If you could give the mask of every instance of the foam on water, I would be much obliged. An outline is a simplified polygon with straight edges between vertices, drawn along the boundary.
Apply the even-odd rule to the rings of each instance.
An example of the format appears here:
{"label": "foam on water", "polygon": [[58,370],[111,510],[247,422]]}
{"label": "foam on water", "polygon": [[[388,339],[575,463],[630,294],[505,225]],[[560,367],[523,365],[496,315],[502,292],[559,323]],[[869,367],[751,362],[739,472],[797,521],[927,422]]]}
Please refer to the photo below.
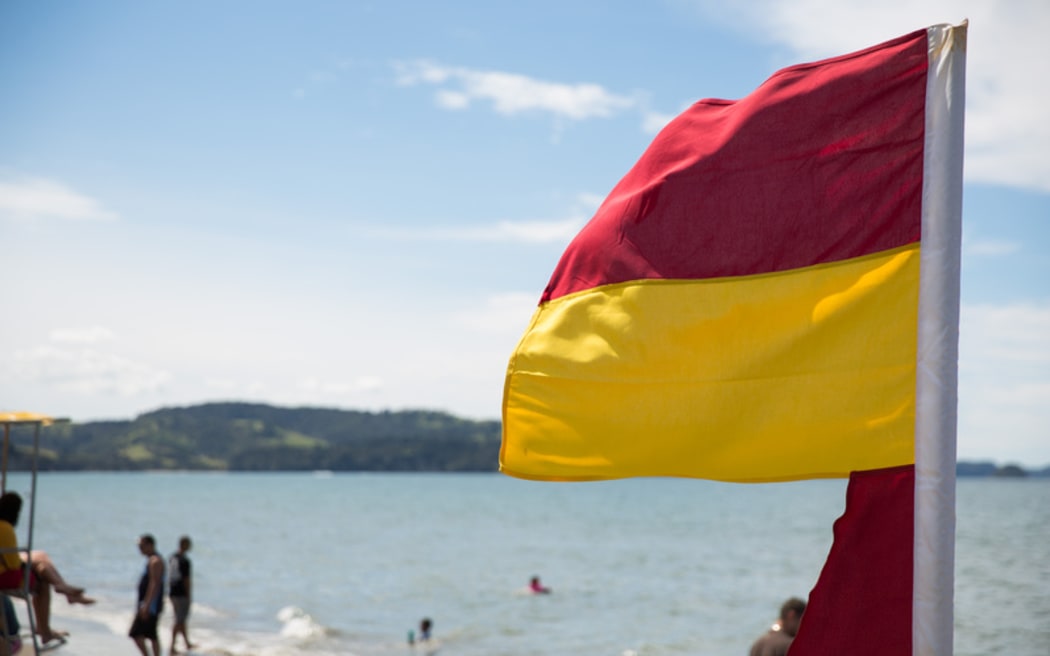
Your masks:
{"label": "foam on water", "polygon": [[281,609],[277,614],[277,620],[283,624],[279,632],[282,637],[304,640],[303,639],[323,637],[327,633],[326,628],[316,621],[308,614],[300,608],[293,606],[288,606]]}
{"label": "foam on water", "polygon": [[[249,631],[223,626],[228,614],[204,604],[194,604],[190,625],[190,637],[197,646],[190,654],[196,656],[288,656],[301,653],[308,648],[311,654],[323,656],[353,656],[353,652],[334,641],[324,639],[335,633],[322,625],[300,608],[292,606],[283,607],[273,619],[273,632]],[[54,607],[52,625],[71,632],[69,644],[62,651],[68,656],[108,656],[122,652],[133,653],[134,649],[127,635],[134,608],[113,598],[99,598],[97,603],[91,607],[58,605]],[[169,646],[172,619],[169,611],[162,614],[158,633],[165,653]],[[27,625],[24,609],[16,607],[26,631]]]}

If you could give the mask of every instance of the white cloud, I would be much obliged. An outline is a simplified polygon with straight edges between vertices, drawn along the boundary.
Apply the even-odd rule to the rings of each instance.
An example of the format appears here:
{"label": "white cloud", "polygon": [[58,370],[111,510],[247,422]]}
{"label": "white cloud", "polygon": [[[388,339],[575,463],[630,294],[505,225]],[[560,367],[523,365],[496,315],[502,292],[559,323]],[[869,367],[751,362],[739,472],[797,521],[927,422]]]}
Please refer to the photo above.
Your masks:
{"label": "white cloud", "polygon": [[596,212],[601,204],[605,200],[604,196],[597,194],[584,192],[586,193],[581,193],[576,196],[576,203],[586,214],[591,215]]}
{"label": "white cloud", "polygon": [[966,157],[965,174],[968,180],[1050,191],[1050,121],[1045,118],[1050,101],[1050,59],[1043,50],[1046,34],[1050,28],[1050,3],[1040,0],[1001,2],[994,0],[886,0],[874,3],[863,0],[757,0],[747,3],[725,3],[712,0],[699,0],[698,4],[710,16],[734,22],[742,31],[788,47],[799,57],[811,60],[849,52],[934,24],[970,21],[967,56]]}
{"label": "white cloud", "polygon": [[106,221],[118,219],[118,215],[102,207],[97,200],[81,194],[55,181],[39,178],[23,177],[0,182],[0,219],[25,219],[54,218],[70,220],[83,220]]}
{"label": "white cloud", "polygon": [[995,257],[1009,255],[1020,251],[1022,247],[1020,243],[1011,241],[1001,240],[981,240],[970,242],[964,240],[963,249],[964,255],[969,256],[982,256]]}
{"label": "white cloud", "polygon": [[566,205],[567,218],[547,220],[496,220],[487,224],[462,226],[441,226],[418,228],[393,228],[386,226],[365,228],[369,234],[381,238],[417,241],[471,242],[566,245],[579,232],[604,201],[604,197],[597,194],[582,192],[575,195]]}
{"label": "white cloud", "polygon": [[588,219],[583,216],[574,216],[563,220],[551,221],[538,220],[532,221],[521,221],[501,220],[489,225],[403,229],[377,228],[371,232],[377,236],[400,239],[447,241],[532,243],[540,244],[547,243],[564,244],[573,238]]}
{"label": "white cloud", "polygon": [[361,376],[349,382],[341,381],[321,381],[315,378],[308,378],[298,381],[296,388],[301,391],[329,396],[346,396],[361,393],[373,392],[384,388],[384,382],[381,378],[374,376]]}
{"label": "white cloud", "polygon": [[538,305],[539,297],[538,293],[529,293],[511,292],[488,297],[480,308],[459,312],[455,318],[457,323],[473,333],[507,336],[511,338],[522,335],[528,325],[529,320]]}
{"label": "white cloud", "polygon": [[672,120],[678,115],[674,114],[668,114],[650,111],[643,114],[642,131],[647,134],[656,134],[661,130]]}
{"label": "white cloud", "polygon": [[587,220],[582,217],[575,217],[559,221],[500,221],[492,226],[475,229],[459,230],[460,237],[467,240],[480,241],[501,241],[539,243],[567,243],[580,229]]}
{"label": "white cloud", "polygon": [[239,386],[235,381],[228,379],[208,378],[204,382],[205,387],[227,393],[233,392],[237,390]]}
{"label": "white cloud", "polygon": [[155,391],[163,387],[171,378],[169,372],[110,353],[93,349],[66,349],[49,346],[42,346],[33,348],[16,350],[13,355],[11,371],[12,377],[31,383],[42,383],[62,390],[91,395],[116,393],[122,396],[132,396]]}
{"label": "white cloud", "polygon": [[66,329],[56,329],[51,331],[49,335],[51,341],[69,344],[92,344],[100,342],[112,340],[114,336],[113,332],[108,328],[101,326],[90,326],[90,327]]}
{"label": "white cloud", "polygon": [[413,62],[394,62],[393,66],[398,74],[397,83],[406,86],[414,86],[421,83],[434,84],[441,84],[448,80],[451,75],[451,69],[430,62],[426,60],[417,60]]}
{"label": "white cloud", "polygon": [[1014,461],[1036,466],[1045,465],[1046,441],[1050,436],[1050,300],[1039,303],[1018,303],[1007,305],[963,305],[960,332],[959,411],[959,454],[961,458],[989,458]]}
{"label": "white cloud", "polygon": [[471,98],[467,94],[460,92],[448,90],[440,90],[434,95],[438,105],[444,109],[455,110],[465,109],[469,106]]}
{"label": "white cloud", "polygon": [[359,391],[371,391],[380,389],[385,386],[383,379],[373,376],[363,376],[357,378],[354,382],[355,389]]}
{"label": "white cloud", "polygon": [[492,225],[476,227],[447,229],[436,231],[442,238],[466,241],[505,242],[565,245],[572,240],[594,214],[604,200],[603,196],[590,193],[578,193],[570,204],[571,214],[568,218],[557,220],[525,220],[521,221],[501,220]]}
{"label": "white cloud", "polygon": [[568,84],[539,80],[515,73],[476,70],[462,67],[451,67],[428,61],[394,62],[398,83],[404,86],[414,86],[424,84],[441,86],[436,95],[438,105],[444,109],[459,110],[467,108],[474,101],[489,101],[497,113],[511,115],[527,112],[547,112],[560,117],[576,120],[610,117],[622,111],[636,107],[637,103],[634,98],[611,93],[599,85],[590,83]]}
{"label": "white cloud", "polygon": [[1041,304],[1033,303],[1019,303],[1007,305],[967,305],[962,308],[961,346],[966,352],[966,363],[972,365],[977,372],[1015,368],[1014,371],[1028,370],[1050,381],[1050,320],[1050,303]]}

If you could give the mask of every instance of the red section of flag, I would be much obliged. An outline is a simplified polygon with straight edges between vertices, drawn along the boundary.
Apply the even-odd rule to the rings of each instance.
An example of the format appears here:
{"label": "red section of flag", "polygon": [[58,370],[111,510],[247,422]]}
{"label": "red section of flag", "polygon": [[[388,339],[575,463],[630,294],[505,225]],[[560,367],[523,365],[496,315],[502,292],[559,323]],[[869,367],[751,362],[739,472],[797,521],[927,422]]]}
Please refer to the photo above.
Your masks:
{"label": "red section of flag", "polygon": [[695,279],[775,272],[861,256],[919,241],[920,229],[927,53],[925,29],[858,53],[781,70],[750,95],[738,101],[707,100],[696,103],[663,130],[632,170],[623,178],[562,257],[543,296],[544,301],[600,285],[642,279]]}
{"label": "red section of flag", "polygon": [[799,632],[790,649],[790,656],[826,656],[830,654],[849,654],[853,656],[909,656],[912,651],[914,504],[914,465],[887,469],[852,473],[848,487],[845,512],[834,524],[834,542],[817,584],[811,593]]}

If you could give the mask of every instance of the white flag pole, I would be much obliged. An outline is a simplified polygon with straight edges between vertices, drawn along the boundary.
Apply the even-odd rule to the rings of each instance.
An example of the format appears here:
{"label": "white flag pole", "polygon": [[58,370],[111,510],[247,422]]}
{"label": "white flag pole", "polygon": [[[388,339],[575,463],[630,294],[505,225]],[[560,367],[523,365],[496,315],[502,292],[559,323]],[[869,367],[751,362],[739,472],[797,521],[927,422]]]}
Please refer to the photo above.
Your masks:
{"label": "white flag pole", "polygon": [[913,653],[917,656],[949,656],[953,651],[953,621],[958,344],[961,244],[961,223],[966,45],[968,24],[965,20],[960,26],[940,25],[928,28],[929,64],[926,101],[917,379],[916,400],[915,470],[916,474],[913,613]]}

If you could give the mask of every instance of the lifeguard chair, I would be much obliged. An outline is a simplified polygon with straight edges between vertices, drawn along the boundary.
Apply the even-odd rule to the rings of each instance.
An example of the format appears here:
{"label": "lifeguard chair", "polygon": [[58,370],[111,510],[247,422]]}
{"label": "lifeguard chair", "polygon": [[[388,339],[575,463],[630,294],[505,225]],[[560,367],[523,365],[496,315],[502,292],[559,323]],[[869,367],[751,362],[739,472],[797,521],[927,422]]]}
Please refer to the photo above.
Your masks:
{"label": "lifeguard chair", "polygon": [[[8,471],[11,427],[24,425],[33,427],[33,442],[31,458],[31,487],[29,497],[27,501],[28,509],[27,535],[25,545],[17,548],[17,552],[28,554],[32,551],[35,517],[35,502],[37,494],[37,479],[41,429],[52,424],[69,421],[29,412],[0,412],[0,422],[3,426],[3,443],[0,458],[0,494],[7,492],[6,483]],[[22,576],[22,587],[15,589],[0,590],[0,595],[23,600],[26,604],[29,627],[35,654],[41,651],[36,630],[30,585],[30,567],[27,557]],[[0,612],[0,656],[9,656],[8,630],[5,612]]]}

